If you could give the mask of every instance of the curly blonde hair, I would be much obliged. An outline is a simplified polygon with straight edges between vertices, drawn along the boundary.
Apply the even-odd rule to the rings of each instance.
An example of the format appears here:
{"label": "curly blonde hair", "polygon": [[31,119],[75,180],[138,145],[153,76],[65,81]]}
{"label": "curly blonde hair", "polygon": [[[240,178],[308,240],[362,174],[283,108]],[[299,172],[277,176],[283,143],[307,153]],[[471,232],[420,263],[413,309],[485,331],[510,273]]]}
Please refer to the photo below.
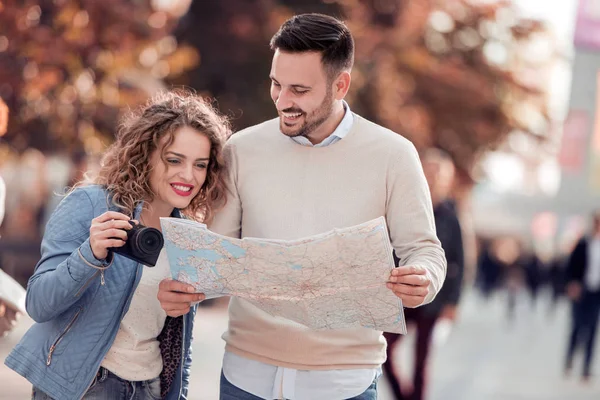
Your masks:
{"label": "curly blonde hair", "polygon": [[[136,206],[140,201],[153,199],[155,195],[150,186],[150,174],[153,167],[150,163],[152,153],[158,149],[166,149],[173,143],[175,131],[182,127],[190,127],[204,134],[211,141],[210,156],[206,179],[198,195],[192,199],[188,207],[182,211],[186,216],[210,222],[216,211],[226,203],[225,165],[222,153],[223,145],[231,133],[228,119],[217,111],[207,100],[187,90],[162,91],[154,96],[143,106],[132,112],[123,119],[115,141],[107,150],[102,160],[100,169],[93,183],[104,186],[112,196],[112,202],[132,217]],[[168,139],[162,147],[160,143],[166,135]],[[163,154],[161,160],[167,165]]]}

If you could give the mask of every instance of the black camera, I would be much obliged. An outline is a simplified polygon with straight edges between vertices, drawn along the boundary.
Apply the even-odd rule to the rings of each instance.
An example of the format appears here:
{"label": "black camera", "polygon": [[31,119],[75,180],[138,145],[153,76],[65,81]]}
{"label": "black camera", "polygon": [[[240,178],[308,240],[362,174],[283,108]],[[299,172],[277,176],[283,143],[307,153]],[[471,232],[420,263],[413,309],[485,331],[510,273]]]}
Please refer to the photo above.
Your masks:
{"label": "black camera", "polygon": [[122,247],[110,248],[113,252],[148,266],[154,267],[157,261],[164,244],[164,240],[162,234],[159,230],[129,221],[133,228],[127,231],[127,239]]}

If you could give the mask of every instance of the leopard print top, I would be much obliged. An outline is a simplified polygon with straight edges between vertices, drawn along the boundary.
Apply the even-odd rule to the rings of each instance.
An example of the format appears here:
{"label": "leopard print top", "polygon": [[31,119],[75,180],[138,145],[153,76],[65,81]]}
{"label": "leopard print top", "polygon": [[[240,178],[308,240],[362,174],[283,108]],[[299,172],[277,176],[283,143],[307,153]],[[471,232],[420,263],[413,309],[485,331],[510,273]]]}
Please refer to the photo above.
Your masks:
{"label": "leopard print top", "polygon": [[181,362],[182,351],[183,325],[183,317],[171,318],[173,317],[167,317],[162,331],[158,338],[160,345],[159,345],[163,361],[163,368],[160,375],[161,389],[161,397],[165,398],[169,391]]}

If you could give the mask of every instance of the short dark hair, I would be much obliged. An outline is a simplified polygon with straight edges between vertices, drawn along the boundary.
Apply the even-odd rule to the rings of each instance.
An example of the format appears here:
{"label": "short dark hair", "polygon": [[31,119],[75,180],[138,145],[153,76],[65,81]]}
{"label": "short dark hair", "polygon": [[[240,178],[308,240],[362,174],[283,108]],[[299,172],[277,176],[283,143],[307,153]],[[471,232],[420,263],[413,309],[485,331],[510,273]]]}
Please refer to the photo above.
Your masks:
{"label": "short dark hair", "polygon": [[354,40],[348,28],[342,21],[330,16],[314,13],[295,15],[283,23],[279,30],[272,38],[270,42],[271,49],[294,53],[315,51],[322,54],[322,63],[330,80],[342,71],[351,69],[354,61]]}

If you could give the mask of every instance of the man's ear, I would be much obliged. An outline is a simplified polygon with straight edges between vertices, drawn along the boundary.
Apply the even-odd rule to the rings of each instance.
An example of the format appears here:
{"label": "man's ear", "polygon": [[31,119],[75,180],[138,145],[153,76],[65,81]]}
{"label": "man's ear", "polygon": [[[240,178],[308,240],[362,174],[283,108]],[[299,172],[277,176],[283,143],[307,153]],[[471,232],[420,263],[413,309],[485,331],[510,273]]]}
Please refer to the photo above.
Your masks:
{"label": "man's ear", "polygon": [[349,89],[351,82],[351,74],[347,71],[342,71],[336,79],[334,83],[334,87],[335,95],[336,100],[340,100],[345,97]]}

